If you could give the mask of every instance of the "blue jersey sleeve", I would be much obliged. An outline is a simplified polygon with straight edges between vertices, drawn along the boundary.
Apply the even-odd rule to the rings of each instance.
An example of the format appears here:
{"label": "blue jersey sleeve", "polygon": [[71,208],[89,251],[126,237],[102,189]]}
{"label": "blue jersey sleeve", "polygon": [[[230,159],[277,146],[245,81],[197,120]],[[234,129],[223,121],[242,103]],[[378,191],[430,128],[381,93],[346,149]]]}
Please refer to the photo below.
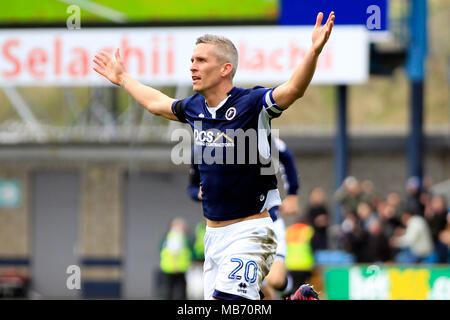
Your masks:
{"label": "blue jersey sleeve", "polygon": [[199,186],[194,185],[190,183],[189,182],[188,189],[188,194],[191,199],[195,201],[200,201],[200,199],[198,197],[199,190]]}
{"label": "blue jersey sleeve", "polygon": [[[261,106],[266,112],[266,114],[269,119],[276,118],[280,116],[284,110],[277,105],[273,97],[273,92],[275,88],[265,88],[261,86],[256,86],[251,89],[251,94],[254,99],[254,104]],[[254,109],[259,111],[261,109]]]}
{"label": "blue jersey sleeve", "polygon": [[189,121],[187,121],[183,106],[183,100],[176,100],[172,105],[172,110],[173,114],[177,117],[179,121],[183,123],[187,123]]}
{"label": "blue jersey sleeve", "polygon": [[201,201],[198,197],[198,195],[200,187],[200,173],[198,169],[198,165],[193,163],[193,156],[191,159],[191,166],[189,172],[189,182],[187,190],[189,196],[192,200],[197,201]]}
{"label": "blue jersey sleeve", "polygon": [[263,98],[263,105],[270,119],[275,118],[276,118],[280,116],[284,110],[285,109],[283,109],[277,105],[273,97],[273,92],[275,88],[273,88],[268,90],[265,94]]}
{"label": "blue jersey sleeve", "polygon": [[288,194],[296,194],[300,186],[299,182],[298,173],[295,164],[295,160],[293,155],[291,151],[289,150],[284,142],[278,139],[276,142],[277,147],[279,151],[279,159],[284,168],[284,173],[283,177]]}

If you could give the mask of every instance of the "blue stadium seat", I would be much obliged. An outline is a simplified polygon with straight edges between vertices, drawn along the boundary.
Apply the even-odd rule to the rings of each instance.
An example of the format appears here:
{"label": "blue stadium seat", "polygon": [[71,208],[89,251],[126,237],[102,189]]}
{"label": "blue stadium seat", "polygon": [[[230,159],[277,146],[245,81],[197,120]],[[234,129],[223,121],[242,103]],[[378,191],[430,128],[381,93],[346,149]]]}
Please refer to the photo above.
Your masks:
{"label": "blue stadium seat", "polygon": [[356,260],[354,255],[349,253],[342,250],[317,250],[314,255],[316,264],[351,264],[355,263]]}

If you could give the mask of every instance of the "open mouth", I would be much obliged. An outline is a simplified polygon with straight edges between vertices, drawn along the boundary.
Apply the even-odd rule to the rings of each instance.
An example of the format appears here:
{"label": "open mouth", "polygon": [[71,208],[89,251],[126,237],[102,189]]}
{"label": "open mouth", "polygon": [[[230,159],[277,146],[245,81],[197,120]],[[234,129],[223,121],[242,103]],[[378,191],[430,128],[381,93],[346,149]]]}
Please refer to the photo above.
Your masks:
{"label": "open mouth", "polygon": [[192,81],[195,82],[200,80],[201,78],[197,76],[192,76]]}

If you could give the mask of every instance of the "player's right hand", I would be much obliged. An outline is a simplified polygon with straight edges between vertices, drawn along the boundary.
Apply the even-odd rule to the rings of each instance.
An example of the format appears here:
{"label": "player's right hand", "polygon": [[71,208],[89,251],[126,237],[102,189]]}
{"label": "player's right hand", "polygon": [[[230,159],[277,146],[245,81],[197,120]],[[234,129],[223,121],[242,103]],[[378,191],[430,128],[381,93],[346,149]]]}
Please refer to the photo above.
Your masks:
{"label": "player's right hand", "polygon": [[109,80],[113,83],[117,85],[121,85],[122,79],[125,73],[125,69],[121,58],[119,52],[118,47],[115,52],[115,60],[111,55],[105,51],[101,51],[96,54],[93,60],[96,65],[93,68],[95,71]]}

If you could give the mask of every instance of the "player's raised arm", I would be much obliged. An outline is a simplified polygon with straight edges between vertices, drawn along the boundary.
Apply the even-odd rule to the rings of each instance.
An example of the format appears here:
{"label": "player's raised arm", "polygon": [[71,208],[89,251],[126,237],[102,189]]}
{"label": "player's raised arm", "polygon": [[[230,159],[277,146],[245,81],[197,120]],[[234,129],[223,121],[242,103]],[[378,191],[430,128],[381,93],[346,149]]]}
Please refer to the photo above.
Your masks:
{"label": "player's raised arm", "polygon": [[313,77],[316,67],[318,58],[323,48],[330,36],[334,23],[335,16],[333,11],[331,12],[325,24],[322,27],[323,14],[321,11],[317,16],[316,23],[313,30],[312,37],[312,44],[300,65],[295,69],[289,80],[276,88],[273,93],[273,97],[276,103],[281,107],[285,109],[289,107],[294,101],[302,97],[304,94]]}
{"label": "player's raised arm", "polygon": [[171,110],[171,106],[175,99],[169,97],[158,90],[145,85],[134,79],[127,74],[124,67],[123,62],[120,56],[119,49],[116,49],[115,54],[115,59],[108,53],[104,51],[101,51],[95,55],[94,60],[95,65],[93,69],[98,73],[113,83],[123,88],[137,101],[144,107],[153,114],[161,116],[171,120],[178,120]]}

